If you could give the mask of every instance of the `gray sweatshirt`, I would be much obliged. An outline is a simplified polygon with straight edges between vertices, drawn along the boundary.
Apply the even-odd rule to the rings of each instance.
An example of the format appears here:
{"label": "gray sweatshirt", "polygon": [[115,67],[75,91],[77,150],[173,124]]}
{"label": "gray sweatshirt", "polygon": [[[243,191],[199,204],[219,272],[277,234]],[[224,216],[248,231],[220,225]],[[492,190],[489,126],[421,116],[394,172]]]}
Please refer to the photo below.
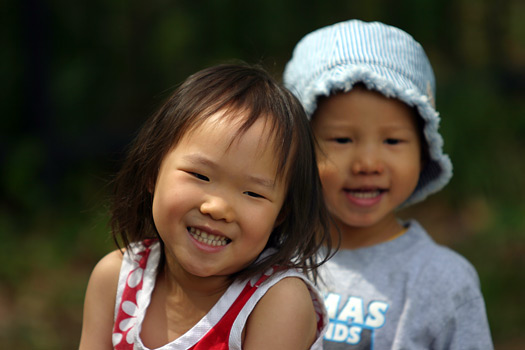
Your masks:
{"label": "gray sweatshirt", "polygon": [[323,280],[320,285],[330,319],[330,324],[325,336],[324,349],[462,349],[493,349],[483,298],[480,289],[478,276],[472,265],[460,255],[445,247],[436,244],[416,221],[409,221],[407,232],[396,239],[373,246],[354,250],[340,250],[331,260],[321,267],[320,274]]}

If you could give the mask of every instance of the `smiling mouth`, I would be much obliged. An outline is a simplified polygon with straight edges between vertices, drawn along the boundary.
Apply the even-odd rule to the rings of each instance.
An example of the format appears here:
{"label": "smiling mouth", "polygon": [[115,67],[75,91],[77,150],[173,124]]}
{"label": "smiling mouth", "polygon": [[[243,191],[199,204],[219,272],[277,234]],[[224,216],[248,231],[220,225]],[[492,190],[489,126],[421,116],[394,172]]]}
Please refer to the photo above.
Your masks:
{"label": "smiling mouth", "polygon": [[370,199],[375,198],[379,196],[387,190],[378,189],[370,190],[361,190],[363,189],[357,190],[348,190],[348,189],[344,191],[346,192],[353,197],[360,199]]}
{"label": "smiling mouth", "polygon": [[228,237],[214,235],[200,230],[196,228],[192,227],[188,227],[187,229],[190,234],[193,238],[199,242],[212,246],[224,246],[231,242],[231,239],[226,238]]}

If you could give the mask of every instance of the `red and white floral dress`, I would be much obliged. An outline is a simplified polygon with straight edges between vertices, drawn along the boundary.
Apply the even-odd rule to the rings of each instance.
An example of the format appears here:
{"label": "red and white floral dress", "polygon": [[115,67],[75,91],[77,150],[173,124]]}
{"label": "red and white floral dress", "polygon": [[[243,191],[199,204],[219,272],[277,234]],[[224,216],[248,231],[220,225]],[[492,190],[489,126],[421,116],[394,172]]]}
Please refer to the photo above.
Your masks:
{"label": "red and white floral dress", "polygon": [[[177,339],[159,348],[163,350],[213,350],[242,349],[241,336],[248,317],[257,303],[272,285],[286,277],[297,277],[302,279],[309,288],[317,315],[318,323],[316,340],[310,349],[322,349],[322,340],[327,324],[327,317],[322,298],[310,281],[302,274],[294,270],[275,271],[271,270],[259,277],[248,281],[235,281],[212,308],[193,328]],[[120,271],[115,310],[115,322],[113,332],[113,345],[116,350],[147,350],[140,338],[141,327],[151,296],[155,283],[158,263],[161,255],[159,242],[155,240],[147,240],[131,246],[132,255],[128,249],[124,254],[122,266]]]}

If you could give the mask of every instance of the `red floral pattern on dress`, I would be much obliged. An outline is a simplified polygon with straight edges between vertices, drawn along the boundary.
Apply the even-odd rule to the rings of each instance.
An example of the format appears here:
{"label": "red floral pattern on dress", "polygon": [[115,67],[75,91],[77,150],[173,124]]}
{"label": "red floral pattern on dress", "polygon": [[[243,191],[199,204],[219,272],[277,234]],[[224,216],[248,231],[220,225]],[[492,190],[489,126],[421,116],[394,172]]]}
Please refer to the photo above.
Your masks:
{"label": "red floral pattern on dress", "polygon": [[133,260],[133,267],[128,275],[115,321],[112,338],[115,350],[133,350],[133,341],[135,337],[136,328],[137,314],[140,309],[139,305],[140,295],[142,290],[144,273],[151,250],[150,246],[157,240],[146,240],[141,243],[145,249],[137,253],[129,255]]}
{"label": "red floral pattern on dress", "polygon": [[[145,305],[141,305],[148,302],[147,298],[142,297],[144,273],[153,245],[157,240],[144,240],[140,251],[129,254],[132,265],[125,284],[115,321],[113,332],[113,344],[115,350],[133,350],[135,343],[139,337],[137,324],[139,312],[145,312]],[[218,322],[192,346],[187,350],[229,350],[230,335],[235,321],[242,310],[261,284],[280,269],[276,267],[268,269],[260,278],[255,277],[247,282],[242,291],[233,302]],[[318,335],[319,337],[324,326],[323,307],[321,300],[312,294],[318,325]]]}

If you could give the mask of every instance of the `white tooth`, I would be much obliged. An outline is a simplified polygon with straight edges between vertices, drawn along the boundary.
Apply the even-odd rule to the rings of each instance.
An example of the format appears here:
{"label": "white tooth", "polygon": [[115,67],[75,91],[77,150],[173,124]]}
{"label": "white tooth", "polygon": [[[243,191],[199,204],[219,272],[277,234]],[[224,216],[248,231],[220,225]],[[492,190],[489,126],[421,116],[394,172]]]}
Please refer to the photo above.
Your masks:
{"label": "white tooth", "polygon": [[207,244],[213,246],[222,246],[226,245],[228,240],[226,237],[213,235],[214,234],[207,233],[196,228],[190,226],[189,231],[196,240],[202,243]]}
{"label": "white tooth", "polygon": [[360,192],[356,191],[352,192],[352,195],[358,198],[366,199],[371,198],[377,197],[380,193],[381,192],[377,190],[377,191],[364,192]]}

